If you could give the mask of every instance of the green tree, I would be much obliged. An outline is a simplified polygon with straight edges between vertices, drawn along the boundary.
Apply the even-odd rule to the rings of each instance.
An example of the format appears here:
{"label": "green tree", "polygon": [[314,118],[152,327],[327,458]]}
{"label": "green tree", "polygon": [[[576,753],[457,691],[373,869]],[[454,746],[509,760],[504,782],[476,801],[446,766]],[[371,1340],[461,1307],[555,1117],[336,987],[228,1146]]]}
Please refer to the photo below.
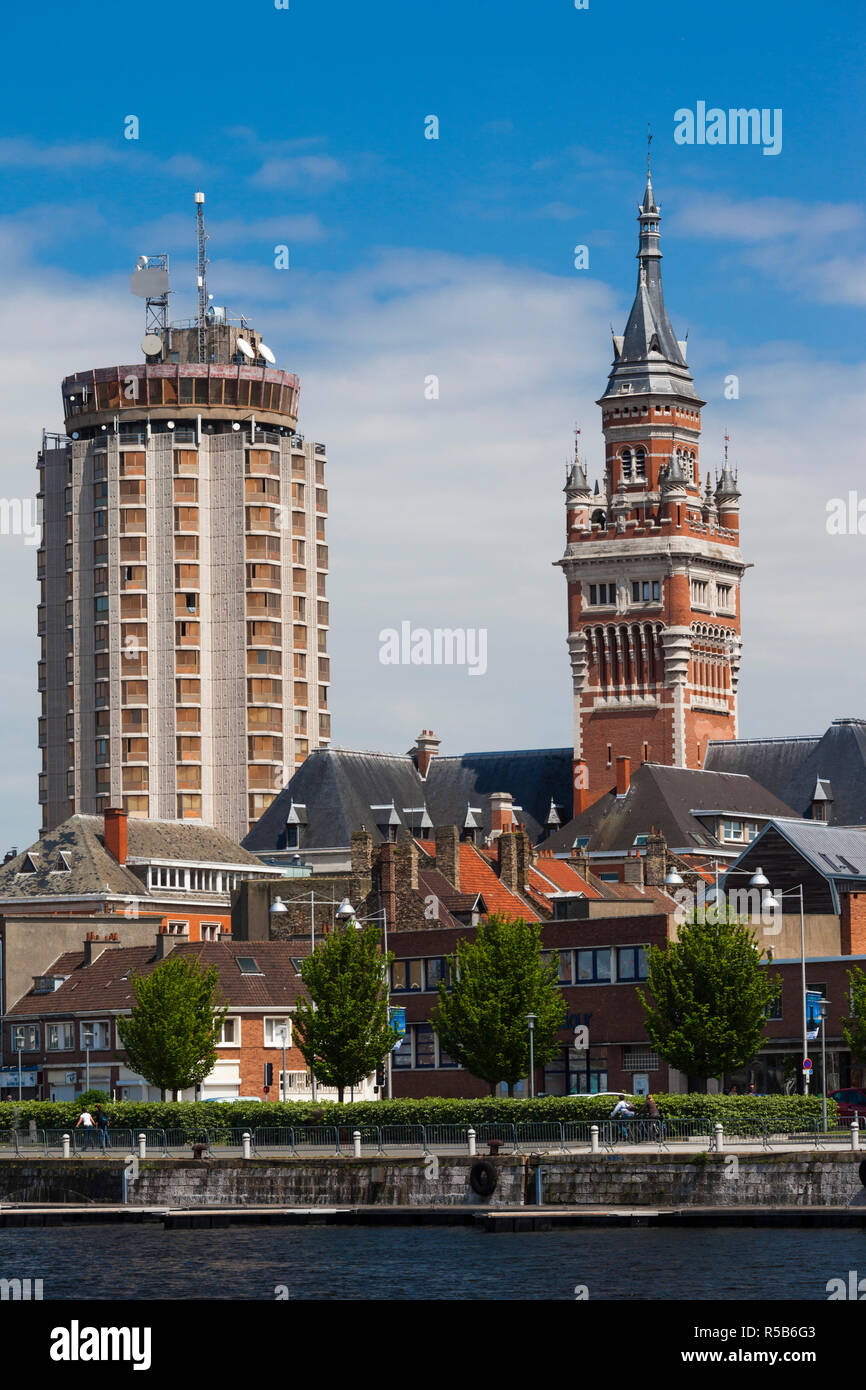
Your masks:
{"label": "green tree", "polygon": [[861,1064],[866,1062],[866,975],[858,966],[847,972],[851,990],[851,1015],[843,1019],[843,1035],[854,1059]]}
{"label": "green tree", "polygon": [[705,1084],[707,1079],[748,1064],[757,1055],[763,1039],[769,1005],[778,997],[780,982],[769,977],[761,963],[764,955],[750,926],[742,923],[727,906],[707,910],[705,919],[696,914],[679,928],[678,941],[648,949],[648,987],[652,1003],[641,988],[637,991],[645,1010],[644,1027],[654,1048],[670,1065]]}
{"label": "green tree", "polygon": [[512,1096],[515,1083],[528,1075],[530,1066],[528,1014],[534,1013],[534,1062],[540,1068],[556,1054],[561,1045],[557,1035],[564,1024],[566,1005],[557,983],[557,965],[541,961],[541,932],[540,925],[492,913],[478,928],[474,942],[461,939],[450,962],[451,989],[443,982],[438,985],[439,999],[432,1021],[444,1051],[473,1074],[489,1083],[493,1095],[497,1083],[505,1081]]}
{"label": "green tree", "polygon": [[398,1031],[390,1025],[388,1011],[388,973],[393,954],[380,951],[380,928],[373,922],[361,928],[350,925],[326,937],[302,963],[301,974],[310,998],[299,999],[294,1023],[299,1047],[311,1072],[324,1084],[336,1087],[341,1104],[346,1089],[358,1084],[371,1074],[398,1040]]}
{"label": "green tree", "polygon": [[169,1090],[174,1092],[197,1085],[212,1071],[218,1055],[215,1049],[228,1008],[219,1009],[213,1000],[220,976],[214,966],[202,971],[196,956],[171,954],[150,973],[130,977],[137,1002],[131,1015],[117,1019],[118,1034],[130,1066],[154,1086],[159,1086],[162,1101]]}

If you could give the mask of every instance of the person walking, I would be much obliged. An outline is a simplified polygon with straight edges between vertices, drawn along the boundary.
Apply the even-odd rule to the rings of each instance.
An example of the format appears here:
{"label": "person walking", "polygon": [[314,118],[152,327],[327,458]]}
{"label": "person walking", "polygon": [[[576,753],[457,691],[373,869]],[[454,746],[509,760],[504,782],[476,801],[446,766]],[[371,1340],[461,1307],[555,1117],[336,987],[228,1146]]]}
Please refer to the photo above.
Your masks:
{"label": "person walking", "polygon": [[109,1123],[108,1118],[101,1106],[97,1104],[94,1108],[93,1114],[96,1124],[99,1138],[100,1146],[103,1151],[112,1148],[109,1131]]}
{"label": "person walking", "polygon": [[93,1148],[96,1135],[96,1126],[93,1117],[89,1111],[84,1108],[74,1128],[84,1127],[84,1145],[85,1149]]}

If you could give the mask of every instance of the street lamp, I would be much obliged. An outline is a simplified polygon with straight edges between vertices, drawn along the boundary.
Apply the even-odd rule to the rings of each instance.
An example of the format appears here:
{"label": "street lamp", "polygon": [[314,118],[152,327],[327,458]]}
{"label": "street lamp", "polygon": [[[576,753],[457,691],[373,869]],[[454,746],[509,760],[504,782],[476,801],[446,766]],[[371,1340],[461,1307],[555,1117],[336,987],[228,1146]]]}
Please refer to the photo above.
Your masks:
{"label": "street lamp", "polygon": [[286,1093],[286,1051],[288,1031],[286,1024],[281,1024],[277,1031],[282,1043],[282,1065],[281,1088],[281,1097],[284,1104],[287,1098]]}
{"label": "street lamp", "polygon": [[84,1035],[86,1062],[86,1084],[85,1088],[89,1093],[90,1087],[90,1051],[93,1044],[93,1032],[92,1028],[84,1028]]}
{"label": "street lamp", "polygon": [[[792,888],[771,893],[762,903],[772,910],[783,907],[781,901],[785,896],[796,895],[799,900],[801,952],[802,1016],[802,1060],[804,1064],[808,1057],[806,965],[805,941],[804,890],[802,883]],[[803,1095],[809,1095],[809,1073],[803,1065]]]}
{"label": "street lamp", "polygon": [[821,997],[818,1003],[819,1014],[821,1023],[822,1073],[822,1122],[824,1134],[828,1131],[827,1097],[826,1048],[826,1021],[829,1010],[829,1001]]}
{"label": "street lamp", "polygon": [[529,1075],[530,1091],[530,1098],[534,1098],[534,1026],[537,1016],[531,1012],[525,1016],[529,1027],[530,1061],[530,1071]]}

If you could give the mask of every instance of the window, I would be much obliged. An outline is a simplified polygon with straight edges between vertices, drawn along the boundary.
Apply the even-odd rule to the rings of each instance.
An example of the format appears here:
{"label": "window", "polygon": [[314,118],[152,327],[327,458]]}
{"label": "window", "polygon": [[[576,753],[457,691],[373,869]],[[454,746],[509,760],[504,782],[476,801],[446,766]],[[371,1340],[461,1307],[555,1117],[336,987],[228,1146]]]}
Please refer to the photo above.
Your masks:
{"label": "window", "polygon": [[697,605],[706,606],[708,601],[708,582],[704,580],[691,580],[692,603]]}
{"label": "window", "polygon": [[723,820],[721,839],[724,841],[731,841],[740,842],[744,839],[743,830],[743,823],[738,820]]}
{"label": "window", "polygon": [[719,584],[717,587],[717,606],[721,609],[729,610],[733,607],[732,596],[733,590],[731,585],[727,584]]}
{"label": "window", "polygon": [[402,1070],[411,1069],[413,1064],[412,1057],[412,1040],[413,1028],[408,1026],[406,1032],[399,1046],[391,1053],[391,1062],[392,1070]]}
{"label": "window", "polygon": [[414,1026],[415,1066],[419,1069],[431,1069],[435,1067],[435,1034],[431,1024],[418,1024]]}
{"label": "window", "polygon": [[425,967],[425,986],[427,991],[436,991],[437,987],[440,982],[448,983],[448,964],[445,957],[428,958],[424,963]]}
{"label": "window", "polygon": [[46,1044],[47,1050],[53,1051],[64,1050],[71,1050],[74,1046],[74,1027],[71,1021],[57,1024],[48,1024],[47,1029],[47,1039]]}
{"label": "window", "polygon": [[637,1045],[635,1046],[624,1046],[622,1050],[622,1067],[624,1071],[639,1072],[651,1072],[659,1069],[659,1059],[658,1054],[647,1046]]}
{"label": "window", "polygon": [[264,973],[260,969],[255,959],[250,957],[238,957],[237,962],[240,972],[245,975],[260,974]]}
{"label": "window", "polygon": [[608,604],[613,605],[616,603],[616,584],[611,582],[597,585],[589,584],[589,606],[599,606]]}
{"label": "window", "polygon": [[621,455],[622,467],[622,476],[625,481],[630,481],[632,476],[632,451],[628,448],[624,448]]}
{"label": "window", "polygon": [[635,454],[634,475],[636,480],[645,478],[645,465],[646,453],[643,448],[637,448]]}
{"label": "window", "polygon": [[90,1050],[99,1051],[109,1050],[110,1044],[110,1030],[108,1021],[100,1021],[96,1022],[80,1022],[80,1045],[83,1050],[87,1048],[89,1043]]}
{"label": "window", "polygon": [[572,982],[572,952],[569,950],[559,950],[561,951],[551,953],[551,957],[557,968],[557,983],[561,985],[565,984],[570,985]]}
{"label": "window", "polygon": [[238,1046],[240,1043],[240,1019],[236,1017],[226,1017],[223,1022],[221,1033],[218,1046]]}
{"label": "window", "polygon": [[422,982],[422,959],[399,960],[392,963],[392,992],[421,992],[423,987]]}
{"label": "window", "polygon": [[631,981],[646,980],[648,973],[648,963],[646,950],[642,945],[617,948],[617,979],[624,982]]}
{"label": "window", "polygon": [[600,948],[602,949],[577,950],[577,971],[575,983],[609,982],[611,975],[611,948]]}
{"label": "window", "polygon": [[35,1051],[39,1049],[39,1027],[33,1023],[13,1026],[10,1031],[11,1035],[11,1045],[13,1051]]}
{"label": "window", "polygon": [[771,1001],[766,1008],[766,1016],[768,1020],[775,1020],[780,1021],[783,1017],[783,992],[781,989],[775,1000]]}
{"label": "window", "polygon": [[283,1047],[283,1030],[285,1030],[285,1047],[292,1047],[292,1031],[290,1018],[284,1017],[278,1018],[266,1017],[264,1021],[264,1046],[269,1047]]}

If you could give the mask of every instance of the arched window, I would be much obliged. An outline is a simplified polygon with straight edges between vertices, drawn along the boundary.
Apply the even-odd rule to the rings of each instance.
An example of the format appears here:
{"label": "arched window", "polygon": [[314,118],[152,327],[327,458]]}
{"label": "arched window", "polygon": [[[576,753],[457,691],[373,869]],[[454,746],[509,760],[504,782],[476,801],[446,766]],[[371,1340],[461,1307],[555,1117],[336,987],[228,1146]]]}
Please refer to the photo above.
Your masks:
{"label": "arched window", "polygon": [[629,448],[623,448],[621,454],[622,472],[622,476],[625,481],[630,481],[632,476],[632,450]]}
{"label": "arched window", "polygon": [[635,450],[634,463],[634,475],[636,479],[645,479],[646,475],[645,465],[646,457],[646,452],[643,447],[639,447]]}

